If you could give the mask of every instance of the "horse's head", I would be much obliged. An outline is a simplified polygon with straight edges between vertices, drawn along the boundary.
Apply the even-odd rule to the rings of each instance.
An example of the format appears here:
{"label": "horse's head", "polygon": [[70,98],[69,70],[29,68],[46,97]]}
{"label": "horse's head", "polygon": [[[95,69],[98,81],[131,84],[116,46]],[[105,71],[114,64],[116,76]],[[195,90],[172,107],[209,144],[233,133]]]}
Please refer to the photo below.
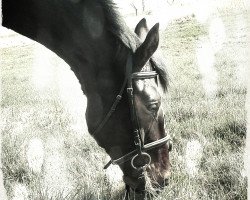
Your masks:
{"label": "horse's head", "polygon": [[[159,41],[159,24],[157,24],[149,31],[144,18],[138,24],[135,31],[140,39],[140,45],[134,52],[130,51],[126,60],[126,72],[125,79],[114,103],[112,107],[102,122],[96,130],[94,134],[96,139],[100,145],[106,149],[112,159],[106,166],[107,167],[112,163],[120,166],[124,174],[124,181],[129,187],[138,192],[143,192],[148,188],[158,191],[168,184],[170,173],[169,151],[171,150],[171,141],[165,130],[164,115],[162,108],[162,102],[160,90],[160,84],[167,84],[166,78],[165,66],[157,66],[157,62],[163,64],[157,59],[152,57],[158,47]],[[121,96],[127,96],[120,103],[116,112],[114,112]],[[103,134],[97,134],[101,129]],[[109,120],[109,123],[105,123]]]}
{"label": "horse's head", "polygon": [[[147,154],[140,156],[136,156],[129,162],[132,167],[124,168],[124,180],[126,184],[137,191],[143,191],[147,183],[155,189],[161,189],[168,184],[168,180],[170,175],[170,169],[169,152],[171,149],[171,143],[165,129],[164,116],[162,108],[162,102],[159,82],[157,74],[157,70],[154,65],[155,63],[151,57],[158,47],[159,41],[159,24],[157,24],[150,30],[148,30],[145,18],[138,23],[135,30],[136,34],[140,37],[142,44],[138,47],[133,56],[133,66],[132,83],[134,95],[134,115],[136,126],[138,127],[139,131],[140,142],[144,144],[144,149],[150,149],[145,151]],[[147,164],[145,171],[145,176],[143,176],[140,167]],[[167,139],[158,145],[154,142],[159,142],[160,140],[164,140],[164,138]],[[139,169],[132,169],[137,168]]]}

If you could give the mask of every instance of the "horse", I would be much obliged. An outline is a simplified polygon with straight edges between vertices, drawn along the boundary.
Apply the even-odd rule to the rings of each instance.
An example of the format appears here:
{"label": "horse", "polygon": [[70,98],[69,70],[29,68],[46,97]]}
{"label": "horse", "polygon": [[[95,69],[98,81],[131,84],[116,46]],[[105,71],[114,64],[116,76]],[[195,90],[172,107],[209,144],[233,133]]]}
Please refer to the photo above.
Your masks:
{"label": "horse", "polygon": [[169,79],[163,59],[155,54],[159,44],[159,23],[155,24],[151,29],[148,28],[146,20],[142,19],[136,26],[134,31],[130,30],[122,18],[112,0],[17,0],[2,0],[3,26],[13,30],[43,45],[54,52],[68,64],[78,79],[83,93],[87,96],[86,120],[89,132],[94,138],[100,147],[104,148],[112,160],[104,167],[108,168],[110,164],[117,164],[123,172],[123,178],[127,191],[132,191],[145,198],[148,184],[155,191],[159,191],[167,185],[170,177],[170,162],[169,155],[172,145],[170,137],[166,130],[162,106],[161,91],[167,92]]}

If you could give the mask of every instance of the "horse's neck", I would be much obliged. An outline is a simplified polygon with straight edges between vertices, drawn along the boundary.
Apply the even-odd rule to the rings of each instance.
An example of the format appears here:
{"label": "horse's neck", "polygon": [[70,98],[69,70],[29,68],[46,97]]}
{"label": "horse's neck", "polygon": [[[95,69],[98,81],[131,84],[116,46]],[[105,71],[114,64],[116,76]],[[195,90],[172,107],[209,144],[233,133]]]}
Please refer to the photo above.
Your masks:
{"label": "horse's neck", "polygon": [[[3,25],[42,44],[56,53],[69,64],[79,80],[84,91],[88,98],[88,103],[87,116],[89,123],[93,121],[98,122],[106,112],[113,100],[112,100],[119,89],[122,78],[123,71],[122,67],[116,65],[124,65],[124,58],[120,59],[118,63],[114,63],[114,58],[117,52],[117,41],[106,28],[104,12],[101,7],[95,4],[96,1],[89,0],[84,1],[84,5],[80,5],[72,4],[73,1],[31,0],[3,0]],[[126,48],[122,47],[122,54],[126,54]],[[96,127],[96,123],[89,125],[92,127]]]}
{"label": "horse's neck", "polygon": [[[108,72],[112,63],[111,62],[115,54],[114,50],[115,42],[106,29],[105,24],[105,18],[103,9],[97,3],[97,1],[86,0],[81,3],[72,3],[73,1],[35,0],[3,0],[3,25],[19,33],[40,43],[56,53],[68,63],[79,79],[84,79],[84,84],[93,82],[97,72],[96,68],[99,68],[98,73],[104,72],[104,76],[110,76],[110,72]],[[93,91],[95,84],[91,83],[90,86],[85,85],[83,89]]]}

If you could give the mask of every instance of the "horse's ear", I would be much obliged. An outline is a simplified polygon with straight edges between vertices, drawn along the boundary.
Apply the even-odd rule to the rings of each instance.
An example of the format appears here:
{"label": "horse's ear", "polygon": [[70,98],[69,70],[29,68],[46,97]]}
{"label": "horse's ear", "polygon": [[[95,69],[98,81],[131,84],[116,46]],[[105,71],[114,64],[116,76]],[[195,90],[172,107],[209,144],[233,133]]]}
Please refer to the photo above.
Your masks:
{"label": "horse's ear", "polygon": [[133,71],[137,72],[141,70],[142,68],[147,62],[157,49],[159,44],[159,23],[158,23],[154,25],[148,33],[144,42],[139,46],[134,55],[134,67]]}
{"label": "horse's ear", "polygon": [[144,41],[147,35],[147,34],[149,31],[146,20],[144,17],[136,26],[135,28],[135,32],[142,41]]}

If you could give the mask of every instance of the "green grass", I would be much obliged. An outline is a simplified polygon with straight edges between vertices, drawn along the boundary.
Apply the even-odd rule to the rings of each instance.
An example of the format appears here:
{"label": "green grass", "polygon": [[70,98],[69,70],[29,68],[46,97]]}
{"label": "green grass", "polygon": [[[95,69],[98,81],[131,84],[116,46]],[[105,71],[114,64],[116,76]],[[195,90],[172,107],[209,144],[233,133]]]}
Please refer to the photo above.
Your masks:
{"label": "green grass", "polygon": [[[246,88],[235,75],[237,71],[237,64],[245,63],[244,57],[238,58],[230,45],[235,42],[233,26],[228,26],[235,16],[222,16],[226,27],[226,32],[230,32],[222,50],[215,54],[215,61],[214,66],[218,74],[218,90],[213,98],[207,97],[202,84],[203,77],[198,70],[195,53],[197,41],[208,34],[208,26],[200,24],[192,17],[172,22],[168,28],[161,35],[161,46],[170,63],[169,70],[171,81],[169,90],[164,100],[164,109],[167,116],[167,126],[174,142],[174,147],[171,155],[172,173],[170,184],[156,199],[212,199],[227,200],[246,199],[247,193],[247,180],[243,173],[244,165],[243,161],[246,133],[246,113],[245,108]],[[87,132],[87,130],[72,126],[77,124],[77,119],[83,116],[74,116],[65,106],[64,101],[60,95],[60,83],[55,77],[50,86],[42,90],[37,90],[32,82],[32,67],[34,60],[32,53],[36,45],[30,45],[11,48],[0,48],[1,60],[2,90],[1,115],[3,120],[2,131],[2,160],[5,186],[9,197],[13,197],[15,193],[14,186],[18,183],[25,185],[28,192],[28,199],[42,200],[53,199],[94,199],[122,199],[124,186],[110,182],[104,170],[102,169],[107,160],[106,154],[95,142]],[[26,155],[30,140],[38,137],[44,145],[44,162],[41,172],[37,173],[32,171],[29,166]],[[191,176],[186,168],[187,152],[187,146],[190,141],[198,141],[201,146],[201,153],[197,165],[198,170],[195,176]],[[238,50],[246,48],[244,39],[237,46]],[[56,65],[52,68],[56,72],[67,67]],[[53,63],[57,63],[58,58],[52,54]],[[68,96],[74,96],[74,91],[68,91]]]}

